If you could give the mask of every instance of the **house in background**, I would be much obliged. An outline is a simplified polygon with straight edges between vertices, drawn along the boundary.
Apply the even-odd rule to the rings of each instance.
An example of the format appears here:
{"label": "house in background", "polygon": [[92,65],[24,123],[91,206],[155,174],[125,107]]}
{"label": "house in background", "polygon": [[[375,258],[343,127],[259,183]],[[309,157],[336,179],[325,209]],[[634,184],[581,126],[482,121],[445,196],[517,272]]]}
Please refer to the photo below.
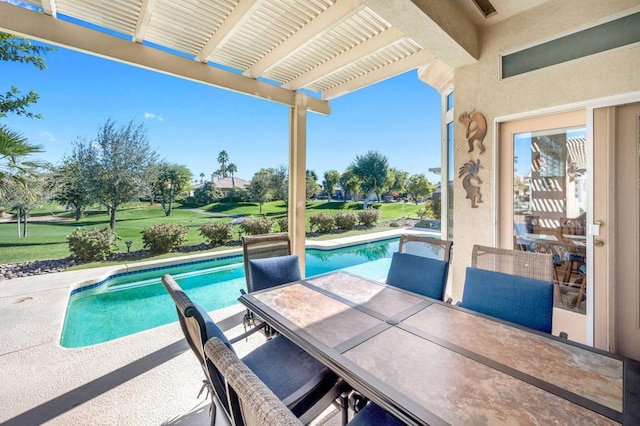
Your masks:
{"label": "house in background", "polygon": [[250,182],[240,178],[236,177],[230,177],[222,178],[214,174],[211,181],[219,191],[220,190],[226,197],[232,188],[237,188],[248,189]]}

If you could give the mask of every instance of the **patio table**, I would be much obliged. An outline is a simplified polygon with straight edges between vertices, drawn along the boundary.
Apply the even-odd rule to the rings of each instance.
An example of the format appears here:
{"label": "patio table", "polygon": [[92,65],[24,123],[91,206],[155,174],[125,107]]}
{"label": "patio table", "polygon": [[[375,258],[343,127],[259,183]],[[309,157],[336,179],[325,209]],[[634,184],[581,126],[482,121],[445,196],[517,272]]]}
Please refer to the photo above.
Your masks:
{"label": "patio table", "polygon": [[640,418],[640,367],[638,362],[504,322],[344,272],[339,271],[244,295],[239,300],[283,334],[333,370],[356,389],[409,424],[604,424],[633,423]]}

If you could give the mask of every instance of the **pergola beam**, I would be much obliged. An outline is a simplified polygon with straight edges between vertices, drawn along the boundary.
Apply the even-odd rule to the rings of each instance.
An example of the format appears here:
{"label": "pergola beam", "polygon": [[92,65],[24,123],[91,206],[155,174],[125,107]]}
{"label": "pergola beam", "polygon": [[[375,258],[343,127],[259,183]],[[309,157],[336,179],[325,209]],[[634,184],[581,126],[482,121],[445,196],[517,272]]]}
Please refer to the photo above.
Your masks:
{"label": "pergola beam", "polygon": [[394,27],[392,27],[359,44],[345,52],[318,66],[283,86],[288,89],[295,90],[308,86],[332,74],[340,71],[355,62],[361,59],[385,49],[390,44],[400,40],[405,36],[401,31]]}
{"label": "pergola beam", "polygon": [[328,32],[364,8],[361,4],[359,0],[343,0],[334,3],[323,12],[310,22],[267,54],[250,68],[243,73],[245,76],[257,78],[282,61],[298,52],[316,40],[324,34]]}
{"label": "pergola beam", "polygon": [[155,8],[156,0],[143,0],[142,2],[140,11],[136,25],[136,28],[134,33],[133,40],[138,43],[142,43],[145,37],[154,8]]}
{"label": "pergola beam", "polygon": [[326,90],[321,93],[324,100],[329,100],[349,92],[354,91],[405,72],[426,65],[437,58],[428,51],[422,50],[405,58],[366,74],[360,77]]}
{"label": "pergola beam", "polygon": [[[0,1],[0,31],[6,32],[105,58],[169,75],[268,100],[292,107],[296,105],[295,92],[198,62],[184,58],[150,47],[57,19]],[[324,100],[308,97],[307,110],[322,114],[330,114],[330,104]]]}
{"label": "pergola beam", "polygon": [[41,0],[41,2],[44,14],[48,15],[49,16],[56,17],[56,13],[57,15],[55,0]]}
{"label": "pergola beam", "polygon": [[254,11],[260,7],[264,0],[240,0],[231,13],[207,42],[200,52],[196,55],[195,60],[201,62],[207,62],[209,57],[214,54],[232,37],[233,37],[240,27],[250,18]]}
{"label": "pergola beam", "polygon": [[292,252],[298,255],[301,271],[304,278],[305,264],[305,254],[306,220],[305,216],[306,204],[306,154],[307,114],[307,104],[309,97],[303,94],[296,94],[296,105],[290,109],[290,135],[289,158],[289,184],[288,207],[288,230],[292,245]]}

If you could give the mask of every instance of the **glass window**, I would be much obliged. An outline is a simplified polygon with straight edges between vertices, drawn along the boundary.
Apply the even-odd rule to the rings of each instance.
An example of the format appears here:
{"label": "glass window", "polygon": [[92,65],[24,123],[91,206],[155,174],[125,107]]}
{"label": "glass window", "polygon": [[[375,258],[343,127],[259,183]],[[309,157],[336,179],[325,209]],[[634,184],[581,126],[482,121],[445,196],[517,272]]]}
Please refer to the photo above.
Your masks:
{"label": "glass window", "polygon": [[452,91],[446,98],[446,107],[447,111],[452,110],[454,107],[454,94]]}
{"label": "glass window", "polygon": [[586,283],[586,211],[587,207],[586,174],[586,128],[581,127],[514,134],[514,174],[513,178],[514,198],[514,246],[521,250],[551,253],[554,260],[556,288],[555,306],[585,313],[586,303],[580,303],[587,297],[583,290]]}

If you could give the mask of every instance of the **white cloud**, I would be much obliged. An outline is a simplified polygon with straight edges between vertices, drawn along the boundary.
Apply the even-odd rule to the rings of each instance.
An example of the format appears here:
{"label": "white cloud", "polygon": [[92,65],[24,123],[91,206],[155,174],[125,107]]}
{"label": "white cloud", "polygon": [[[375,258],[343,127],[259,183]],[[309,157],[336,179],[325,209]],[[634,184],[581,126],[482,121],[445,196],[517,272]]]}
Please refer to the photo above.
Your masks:
{"label": "white cloud", "polygon": [[41,137],[46,139],[51,142],[56,142],[57,140],[55,136],[51,133],[46,131],[44,131],[40,133],[40,135]]}
{"label": "white cloud", "polygon": [[145,119],[156,119],[161,122],[165,121],[164,120],[162,117],[153,113],[147,112],[145,112],[144,115]]}

